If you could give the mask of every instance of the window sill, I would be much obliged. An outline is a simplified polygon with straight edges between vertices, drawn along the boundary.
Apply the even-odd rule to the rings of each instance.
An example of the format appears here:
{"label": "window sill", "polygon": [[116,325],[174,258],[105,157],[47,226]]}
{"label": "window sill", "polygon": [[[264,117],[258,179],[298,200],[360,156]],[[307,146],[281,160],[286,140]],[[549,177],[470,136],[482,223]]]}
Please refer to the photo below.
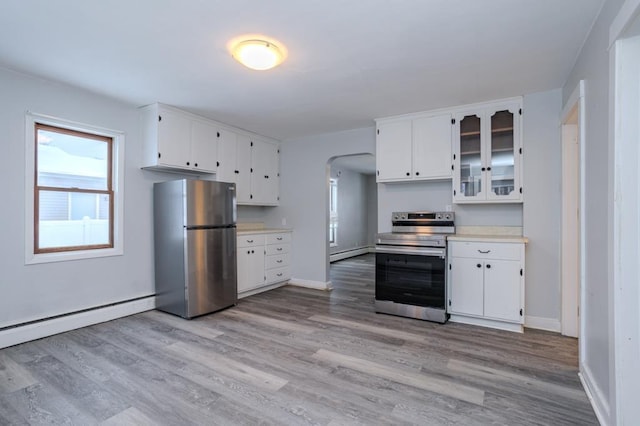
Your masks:
{"label": "window sill", "polygon": [[89,250],[79,251],[67,252],[47,253],[39,254],[27,253],[25,260],[25,265],[48,263],[79,260],[123,255],[123,248],[110,248],[108,249]]}

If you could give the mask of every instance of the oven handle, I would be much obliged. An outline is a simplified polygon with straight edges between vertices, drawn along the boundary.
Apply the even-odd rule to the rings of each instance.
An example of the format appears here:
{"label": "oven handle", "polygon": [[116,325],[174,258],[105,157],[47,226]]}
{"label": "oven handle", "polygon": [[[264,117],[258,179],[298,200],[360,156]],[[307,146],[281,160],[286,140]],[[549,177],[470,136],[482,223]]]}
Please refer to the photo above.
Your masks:
{"label": "oven handle", "polygon": [[409,248],[393,246],[376,246],[376,253],[387,254],[407,254],[412,255],[433,256],[437,256],[443,259],[447,258],[446,257],[446,250],[444,249],[417,248],[413,247]]}

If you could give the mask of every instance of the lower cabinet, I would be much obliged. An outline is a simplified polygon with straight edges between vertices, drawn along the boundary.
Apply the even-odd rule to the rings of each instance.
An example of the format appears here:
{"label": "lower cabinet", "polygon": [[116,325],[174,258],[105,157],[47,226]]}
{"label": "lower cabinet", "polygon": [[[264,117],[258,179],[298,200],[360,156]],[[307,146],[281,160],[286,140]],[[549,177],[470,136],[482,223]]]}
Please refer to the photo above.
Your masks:
{"label": "lower cabinet", "polygon": [[448,249],[449,266],[448,271],[448,312],[451,316],[451,321],[467,323],[522,332],[524,320],[524,242],[485,242],[456,240],[449,242]]}
{"label": "lower cabinet", "polygon": [[237,258],[238,296],[242,297],[257,293],[272,288],[275,284],[283,283],[291,278],[290,260],[291,232],[286,232],[274,233],[246,234],[238,235],[237,244]]}

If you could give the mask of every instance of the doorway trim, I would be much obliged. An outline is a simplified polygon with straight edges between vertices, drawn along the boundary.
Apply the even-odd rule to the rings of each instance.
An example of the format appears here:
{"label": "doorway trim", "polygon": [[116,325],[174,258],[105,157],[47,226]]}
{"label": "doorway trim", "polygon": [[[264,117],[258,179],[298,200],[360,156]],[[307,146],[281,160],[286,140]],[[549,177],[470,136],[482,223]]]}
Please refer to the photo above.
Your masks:
{"label": "doorway trim", "polygon": [[[585,270],[585,255],[584,238],[585,232],[583,212],[585,211],[584,177],[585,145],[586,124],[585,119],[585,80],[580,80],[563,108],[561,116],[563,152],[567,137],[572,137],[571,131],[567,132],[567,126],[572,126],[569,121],[576,120],[574,133],[577,133],[578,158],[562,158],[562,180],[563,192],[566,182],[565,170],[578,167],[577,197],[578,245],[561,244],[561,292],[562,296],[561,321],[562,334],[575,337],[584,335],[584,315],[578,315],[580,307],[585,306],[583,293]],[[570,223],[576,219],[575,211],[562,209],[562,224]],[[580,364],[583,364],[584,344],[584,339],[579,339],[579,356]],[[566,230],[563,226],[562,236],[564,240]],[[579,164],[571,164],[572,161]],[[564,262],[568,259],[572,262]]]}

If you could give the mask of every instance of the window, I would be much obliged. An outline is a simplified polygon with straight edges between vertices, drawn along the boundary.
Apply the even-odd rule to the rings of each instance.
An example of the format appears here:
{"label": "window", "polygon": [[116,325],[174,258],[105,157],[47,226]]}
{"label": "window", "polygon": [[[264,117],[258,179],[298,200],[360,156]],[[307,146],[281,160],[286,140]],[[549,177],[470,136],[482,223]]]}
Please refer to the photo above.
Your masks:
{"label": "window", "polygon": [[116,185],[121,180],[119,175],[122,149],[123,135],[119,133],[35,115],[28,115],[27,126],[27,246],[26,263],[35,263],[122,254],[121,237],[122,196]]}
{"label": "window", "polygon": [[330,215],[329,226],[329,240],[330,246],[336,246],[337,244],[338,213],[337,207],[338,197],[338,180],[332,177],[329,181],[329,209]]}

